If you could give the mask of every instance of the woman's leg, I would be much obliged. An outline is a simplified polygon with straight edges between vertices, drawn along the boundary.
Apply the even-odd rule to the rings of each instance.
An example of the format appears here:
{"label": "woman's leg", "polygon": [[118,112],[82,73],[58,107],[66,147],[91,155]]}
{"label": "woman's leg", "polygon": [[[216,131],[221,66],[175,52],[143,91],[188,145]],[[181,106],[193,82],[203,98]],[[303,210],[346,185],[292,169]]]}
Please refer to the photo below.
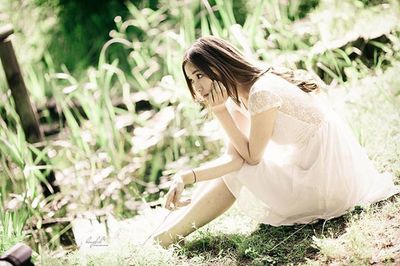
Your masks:
{"label": "woman's leg", "polygon": [[212,180],[205,186],[194,193],[191,204],[175,212],[178,212],[176,214],[172,213],[174,216],[171,222],[166,221],[165,225],[154,237],[155,240],[159,241],[162,246],[166,247],[180,238],[186,236],[192,232],[213,220],[231,207],[235,200],[235,196],[230,192],[222,178],[217,178],[219,179]]}
{"label": "woman's leg", "polygon": [[[159,227],[152,235],[156,236],[162,233],[160,232],[165,232],[174,224],[176,220],[180,219],[180,217],[184,216],[191,204],[178,208],[177,210],[171,211],[168,214],[165,219]],[[192,202],[193,203],[206,192],[210,186],[213,186],[213,182],[215,182],[215,180],[208,180],[206,181],[200,182],[195,184],[193,190],[190,197]]]}

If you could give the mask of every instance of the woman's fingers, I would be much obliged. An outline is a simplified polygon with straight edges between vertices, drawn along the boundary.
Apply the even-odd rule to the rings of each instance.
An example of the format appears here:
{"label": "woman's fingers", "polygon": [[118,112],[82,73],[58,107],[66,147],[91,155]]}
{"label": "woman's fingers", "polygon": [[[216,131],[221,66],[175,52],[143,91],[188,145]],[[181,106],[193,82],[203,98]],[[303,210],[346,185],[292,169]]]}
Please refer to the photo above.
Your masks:
{"label": "woman's fingers", "polygon": [[178,187],[174,187],[167,193],[166,197],[165,208],[169,210],[174,210],[178,207],[185,206],[189,204],[190,202],[190,198],[188,203],[187,200],[183,201],[181,199],[181,195],[183,191]]}
{"label": "woman's fingers", "polygon": [[207,97],[207,102],[212,106],[214,105],[214,101],[213,90],[213,88]]}
{"label": "woman's fingers", "polygon": [[222,88],[219,82],[218,81],[214,81],[215,87],[215,91],[216,89],[219,98],[222,99],[223,99],[224,95]]}
{"label": "woman's fingers", "polygon": [[185,200],[181,200],[177,202],[175,206],[178,207],[183,207],[189,205],[191,203],[191,199],[189,198]]}
{"label": "woman's fingers", "polygon": [[208,99],[212,104],[213,105],[217,104],[221,101],[222,97],[221,96],[220,89],[218,88],[217,81],[213,80],[212,83],[212,88],[209,96]]}
{"label": "woman's fingers", "polygon": [[224,99],[228,97],[228,93],[227,90],[223,84],[223,83],[218,81],[217,84],[217,85],[219,88],[220,89],[222,98]]}
{"label": "woman's fingers", "polygon": [[172,194],[167,195],[167,200],[165,206],[165,208],[171,211],[175,210],[179,207],[183,207],[188,205],[191,203],[191,199],[189,198],[184,200],[180,199],[180,196],[177,196],[178,194],[176,190],[175,189],[175,193],[170,193]]}
{"label": "woman's fingers", "polygon": [[170,205],[174,202],[172,202],[175,195],[175,188],[174,190],[170,190],[167,194],[166,197],[165,208],[169,210],[172,210],[172,206]]}
{"label": "woman's fingers", "polygon": [[216,80],[213,80],[213,90],[215,97],[215,101],[216,103],[220,102],[222,97],[221,96],[220,90],[218,84]]}
{"label": "woman's fingers", "polygon": [[213,83],[213,87],[210,94],[211,94],[212,103],[215,103],[216,99],[215,90],[215,86]]}
{"label": "woman's fingers", "polygon": [[177,187],[176,189],[175,187],[175,193],[173,198],[172,201],[176,207],[177,201],[178,203],[182,195],[183,190],[182,190]]}

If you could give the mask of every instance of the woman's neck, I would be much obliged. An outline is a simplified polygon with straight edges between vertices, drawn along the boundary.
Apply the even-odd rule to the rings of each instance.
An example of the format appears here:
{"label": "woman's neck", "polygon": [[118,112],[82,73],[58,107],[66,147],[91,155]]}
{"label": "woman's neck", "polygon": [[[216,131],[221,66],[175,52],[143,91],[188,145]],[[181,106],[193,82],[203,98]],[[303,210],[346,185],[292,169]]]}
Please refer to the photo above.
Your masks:
{"label": "woman's neck", "polygon": [[249,86],[239,86],[237,87],[238,95],[239,97],[247,102],[248,97],[249,95],[249,91],[251,87]]}
{"label": "woman's neck", "polygon": [[249,94],[250,90],[256,81],[261,75],[270,70],[268,69],[267,71],[263,71],[260,76],[257,77],[257,79],[252,82],[248,84],[237,84],[236,88],[238,93],[238,95],[241,101],[244,102],[245,106],[248,106],[248,102]]}
{"label": "woman's neck", "polygon": [[250,87],[242,86],[238,86],[237,89],[238,95],[240,100],[246,109],[248,108],[248,101],[249,91]]}

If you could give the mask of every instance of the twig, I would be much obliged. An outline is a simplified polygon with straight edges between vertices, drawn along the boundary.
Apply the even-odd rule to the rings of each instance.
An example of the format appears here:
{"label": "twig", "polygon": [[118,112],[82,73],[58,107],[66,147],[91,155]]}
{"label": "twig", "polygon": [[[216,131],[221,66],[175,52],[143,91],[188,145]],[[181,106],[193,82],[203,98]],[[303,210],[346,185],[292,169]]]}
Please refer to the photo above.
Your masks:
{"label": "twig", "polygon": [[306,226],[309,224],[304,224],[304,225],[289,236],[274,246],[272,249],[268,250],[268,252],[272,251],[273,250],[277,247],[279,246],[290,238],[305,227]]}

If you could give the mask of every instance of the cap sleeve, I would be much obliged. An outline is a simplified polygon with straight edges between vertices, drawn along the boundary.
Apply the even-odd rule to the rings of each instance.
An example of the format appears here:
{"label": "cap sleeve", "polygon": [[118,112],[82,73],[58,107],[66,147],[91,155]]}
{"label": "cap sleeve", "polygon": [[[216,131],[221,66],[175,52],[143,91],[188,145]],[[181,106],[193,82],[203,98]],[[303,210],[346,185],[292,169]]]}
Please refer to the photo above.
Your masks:
{"label": "cap sleeve", "polygon": [[251,115],[254,115],[270,109],[274,107],[280,108],[281,107],[283,102],[281,97],[279,95],[272,91],[267,89],[257,89],[255,90],[251,90],[249,97],[249,111]]}

